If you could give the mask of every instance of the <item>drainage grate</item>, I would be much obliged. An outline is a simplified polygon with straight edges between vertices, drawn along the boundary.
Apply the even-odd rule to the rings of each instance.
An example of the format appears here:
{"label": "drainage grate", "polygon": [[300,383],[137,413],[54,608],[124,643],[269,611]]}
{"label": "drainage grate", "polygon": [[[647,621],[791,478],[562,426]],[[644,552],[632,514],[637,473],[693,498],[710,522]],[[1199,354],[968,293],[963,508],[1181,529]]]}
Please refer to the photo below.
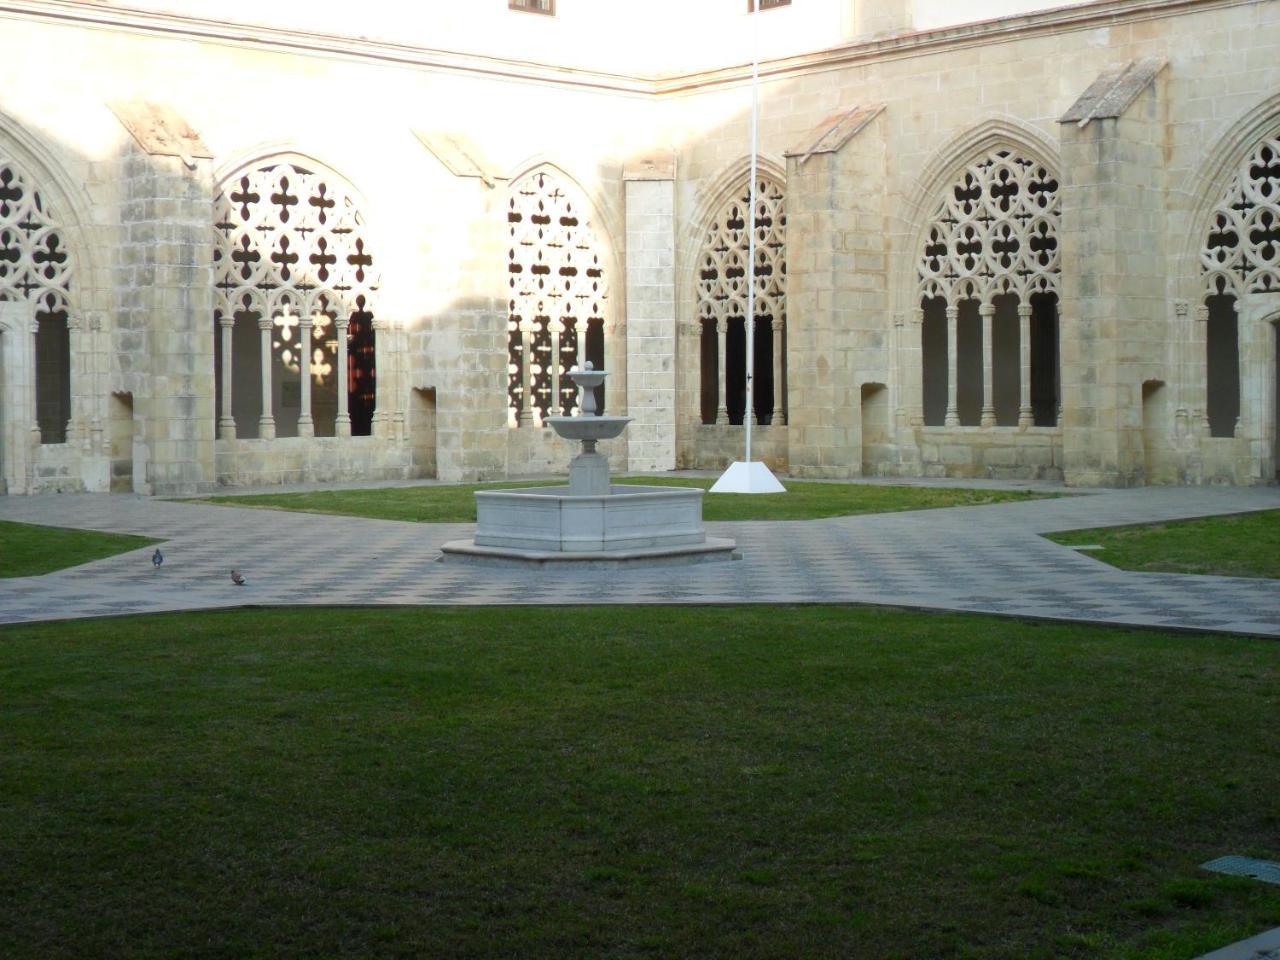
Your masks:
{"label": "drainage grate", "polygon": [[1280,885],[1280,862],[1262,860],[1239,856],[1225,856],[1200,865],[1202,869],[1230,875],[1248,877],[1272,884]]}

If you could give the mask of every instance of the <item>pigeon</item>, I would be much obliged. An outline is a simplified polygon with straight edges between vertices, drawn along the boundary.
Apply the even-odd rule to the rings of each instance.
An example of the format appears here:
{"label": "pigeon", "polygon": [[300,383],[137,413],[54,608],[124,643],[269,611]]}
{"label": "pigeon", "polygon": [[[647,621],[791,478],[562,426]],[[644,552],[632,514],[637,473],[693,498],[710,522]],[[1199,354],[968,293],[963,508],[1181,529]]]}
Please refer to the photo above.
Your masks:
{"label": "pigeon", "polygon": [[164,562],[164,558],[161,551],[158,547],[154,552],[151,559],[154,568],[158,570]]}
{"label": "pigeon", "polygon": [[230,574],[231,580],[235,585],[240,586],[244,585],[246,583],[246,579],[237,571],[233,569]]}

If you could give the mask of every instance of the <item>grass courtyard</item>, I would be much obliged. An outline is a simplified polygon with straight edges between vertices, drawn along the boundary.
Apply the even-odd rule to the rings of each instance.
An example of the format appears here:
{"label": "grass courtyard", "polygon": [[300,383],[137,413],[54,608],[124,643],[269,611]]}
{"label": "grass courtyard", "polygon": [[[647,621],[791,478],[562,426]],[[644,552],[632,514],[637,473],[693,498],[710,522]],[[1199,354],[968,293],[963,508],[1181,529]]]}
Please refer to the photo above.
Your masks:
{"label": "grass courtyard", "polygon": [[1131,526],[1078,530],[1051,535],[1050,539],[1065,545],[1088,545],[1102,547],[1089,555],[1120,568],[1145,572],[1162,572],[1280,579],[1280,509]]}
{"label": "grass courtyard", "polygon": [[603,957],[1086,958],[1182,960],[1280,923],[1280,887],[1204,873],[1197,864],[1227,853],[1280,857],[1280,741],[1274,736],[1280,657],[1275,642],[857,609],[805,608],[478,609],[245,611],[0,629],[0,939],[5,957]]}
{"label": "grass courtyard", "polygon": [[[786,479],[786,494],[733,495],[708,493],[703,500],[703,519],[709,521],[767,520],[801,520],[862,514],[1034,500],[1057,495],[1024,490],[969,489],[809,482]],[[477,490],[538,486],[536,481],[479,484],[448,484],[390,488],[331,490],[301,493],[213,496],[201,502],[419,522],[474,522],[476,518],[474,494]],[[703,478],[636,477],[615,479],[620,483],[698,487],[707,491],[716,480]]]}
{"label": "grass courtyard", "polygon": [[139,548],[158,542],[149,538],[0,521],[0,578],[37,576]]}

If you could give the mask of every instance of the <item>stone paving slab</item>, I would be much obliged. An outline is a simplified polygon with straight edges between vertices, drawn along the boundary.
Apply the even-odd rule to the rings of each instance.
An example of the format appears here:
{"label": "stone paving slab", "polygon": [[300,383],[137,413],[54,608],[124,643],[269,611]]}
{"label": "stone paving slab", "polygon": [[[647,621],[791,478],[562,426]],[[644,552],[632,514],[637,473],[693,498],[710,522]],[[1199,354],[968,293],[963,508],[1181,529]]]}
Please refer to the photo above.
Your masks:
{"label": "stone paving slab", "polygon": [[1257,936],[1201,956],[1198,960],[1280,960],[1280,927]]}
{"label": "stone paving slab", "polygon": [[[807,521],[708,523],[708,534],[736,539],[743,560],[666,569],[577,571],[570,577],[543,569],[490,568],[439,562],[441,544],[472,535],[472,524],[417,524],[104,495],[0,497],[0,519],[141,535],[164,539],[165,565],[153,571],[149,547],[42,577],[0,580],[0,623],[251,605],[305,604],[378,605],[861,603],[1078,621],[1280,636],[1280,582],[1265,580],[1124,572],[1039,536],[1045,532],[1280,508],[1280,488],[1147,488],[1025,502]],[[242,588],[230,583],[233,566],[249,580]]]}

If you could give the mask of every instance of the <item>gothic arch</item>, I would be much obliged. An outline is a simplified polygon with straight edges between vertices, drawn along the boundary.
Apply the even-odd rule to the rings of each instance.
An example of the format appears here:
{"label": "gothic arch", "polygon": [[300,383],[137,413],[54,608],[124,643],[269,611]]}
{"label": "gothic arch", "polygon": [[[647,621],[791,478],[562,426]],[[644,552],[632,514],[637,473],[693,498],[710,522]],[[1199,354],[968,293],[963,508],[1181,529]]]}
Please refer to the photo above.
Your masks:
{"label": "gothic arch", "polygon": [[[21,336],[7,335],[4,377],[18,377],[22,368],[23,395],[9,398],[38,431],[29,435],[41,444],[62,444],[87,437],[83,430],[86,419],[98,419],[95,402],[99,384],[83,371],[97,370],[87,357],[98,352],[101,318],[95,312],[91,330],[87,330],[84,302],[93,297],[94,273],[73,200],[81,191],[69,187],[61,167],[51,152],[6,117],[0,132],[0,299],[26,303],[31,325]],[[8,458],[17,460],[17,450],[9,449]],[[7,430],[14,448],[17,434]],[[81,289],[82,283],[90,289],[87,299]]]}
{"label": "gothic arch", "polygon": [[[597,367],[604,366],[613,374],[607,388],[616,396],[625,396],[625,353],[620,270],[608,210],[562,167],[543,159],[525,163],[507,181],[508,370],[507,397],[509,425],[541,423],[546,416],[572,412],[578,402],[574,386],[560,375],[575,364],[591,359]],[[546,205],[551,206],[545,222],[538,222]]]}
{"label": "gothic arch", "polygon": [[[705,424],[741,423],[749,415],[762,424],[783,425],[786,414],[785,368],[786,298],[786,212],[784,179],[775,178],[764,166],[756,164],[756,184],[751,184],[749,163],[743,176],[725,183],[716,193],[717,206],[705,205],[698,246],[694,252],[694,312],[700,361],[700,419]],[[754,292],[754,387],[747,397],[747,301]],[[747,262],[751,238],[755,240],[755,261]],[[754,186],[755,208],[749,207]]]}
{"label": "gothic arch", "polygon": [[[1183,245],[1175,265],[1176,289],[1179,297],[1193,303],[1202,302],[1209,290],[1206,284],[1218,272],[1201,258],[1218,206],[1224,202],[1243,166],[1265,140],[1280,140],[1280,93],[1264,100],[1229,124],[1206,153],[1202,162],[1186,179],[1179,192],[1183,197],[1188,218],[1183,235]],[[1230,278],[1224,277],[1227,283],[1234,286]]]}
{"label": "gothic arch", "polygon": [[938,198],[962,176],[968,166],[978,158],[995,150],[1008,149],[1042,166],[1058,177],[1061,167],[1057,146],[1039,130],[1012,117],[998,117],[988,119],[949,138],[935,151],[924,165],[894,222],[892,233],[898,242],[893,288],[895,312],[913,309],[917,304],[917,263]]}
{"label": "gothic arch", "polygon": [[[743,155],[723,166],[699,192],[692,217],[685,221],[679,237],[679,249],[684,267],[681,274],[691,278],[692,286],[696,286],[696,276],[698,252],[707,229],[713,219],[750,176],[751,166],[751,155]],[[785,190],[787,180],[785,159],[771,154],[758,154],[757,159],[757,175],[768,178]]]}
{"label": "gothic arch", "polygon": [[0,109],[0,155],[7,154],[35,184],[51,209],[55,212],[69,252],[74,260],[75,281],[68,293],[68,310],[76,319],[88,312],[106,309],[110,303],[104,300],[104,293],[110,286],[103,278],[104,252],[90,240],[92,217],[88,214],[94,205],[84,186],[68,172],[56,153],[43,140],[29,132],[20,122]]}
{"label": "gothic arch", "polygon": [[919,324],[920,365],[907,376],[918,379],[918,420],[928,426],[1032,427],[1057,425],[1058,385],[1058,309],[1061,263],[1061,205],[1059,168],[1049,147],[1003,121],[990,121],[950,141],[929,163],[907,207],[906,246],[898,255],[897,303]]}
{"label": "gothic arch", "polygon": [[[380,355],[375,330],[380,281],[376,237],[369,228],[362,195],[328,165],[298,151],[259,147],[219,167],[213,205],[215,310],[213,319],[218,346],[219,433],[222,438],[345,435],[374,433],[374,422],[387,416],[378,410],[376,375]],[[248,366],[251,376],[236,375]]]}

